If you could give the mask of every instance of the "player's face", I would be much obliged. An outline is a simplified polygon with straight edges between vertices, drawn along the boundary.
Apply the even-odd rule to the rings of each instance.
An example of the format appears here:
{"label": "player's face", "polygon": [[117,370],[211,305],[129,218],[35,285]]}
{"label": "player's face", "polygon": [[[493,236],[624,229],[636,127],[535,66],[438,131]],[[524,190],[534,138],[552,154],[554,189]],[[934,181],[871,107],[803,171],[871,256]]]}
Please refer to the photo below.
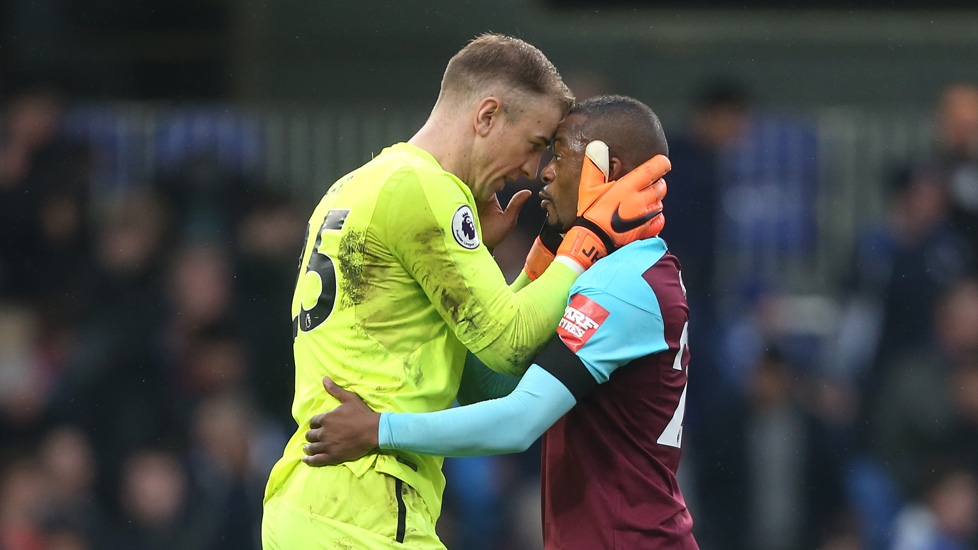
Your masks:
{"label": "player's face", "polygon": [[539,193],[542,208],[547,212],[547,223],[561,232],[567,231],[573,224],[576,219],[579,184],[586,146],[588,140],[584,132],[585,115],[571,114],[557,128],[553,144],[554,157],[541,172],[541,178],[545,185]]}
{"label": "player's face", "polygon": [[471,184],[476,201],[484,201],[505,187],[505,181],[513,181],[522,176],[532,179],[536,176],[542,154],[546,149],[563,114],[558,102],[550,98],[531,98],[522,100],[518,105],[503,105],[508,111],[497,118],[497,126],[489,131],[477,153],[476,176]]}

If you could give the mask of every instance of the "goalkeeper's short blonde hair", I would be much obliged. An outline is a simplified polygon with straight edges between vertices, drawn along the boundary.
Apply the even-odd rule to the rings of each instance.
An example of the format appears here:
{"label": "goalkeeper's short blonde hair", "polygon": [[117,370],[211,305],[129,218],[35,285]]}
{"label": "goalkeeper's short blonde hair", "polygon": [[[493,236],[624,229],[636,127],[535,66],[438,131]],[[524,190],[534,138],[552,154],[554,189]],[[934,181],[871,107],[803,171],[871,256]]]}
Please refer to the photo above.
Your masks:
{"label": "goalkeeper's short blonde hair", "polygon": [[538,48],[520,39],[505,35],[488,33],[476,37],[450,59],[442,80],[438,102],[459,103],[489,92],[505,94],[551,97],[560,104],[565,115],[574,104],[574,97],[555,67]]}

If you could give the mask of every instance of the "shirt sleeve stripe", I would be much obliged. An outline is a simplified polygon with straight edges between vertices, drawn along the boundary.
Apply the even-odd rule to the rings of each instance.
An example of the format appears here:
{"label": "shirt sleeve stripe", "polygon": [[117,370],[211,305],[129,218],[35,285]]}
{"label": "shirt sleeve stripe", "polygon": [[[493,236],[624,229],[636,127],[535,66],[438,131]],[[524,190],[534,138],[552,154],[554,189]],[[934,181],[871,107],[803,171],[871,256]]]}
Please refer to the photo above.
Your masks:
{"label": "shirt sleeve stripe", "polygon": [[593,389],[598,383],[580,358],[572,351],[566,345],[559,337],[553,337],[546,348],[538,355],[535,362],[559,381],[568,389],[578,402]]}

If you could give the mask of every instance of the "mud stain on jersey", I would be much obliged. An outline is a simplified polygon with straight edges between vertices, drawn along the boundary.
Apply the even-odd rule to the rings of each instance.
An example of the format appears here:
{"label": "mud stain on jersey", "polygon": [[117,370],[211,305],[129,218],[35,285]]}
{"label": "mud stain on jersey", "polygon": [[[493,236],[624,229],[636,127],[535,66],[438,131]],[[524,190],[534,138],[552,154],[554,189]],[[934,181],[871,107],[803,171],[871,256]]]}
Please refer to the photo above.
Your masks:
{"label": "mud stain on jersey", "polygon": [[463,317],[463,308],[471,297],[471,293],[464,280],[457,276],[458,271],[452,259],[444,249],[444,231],[440,228],[433,228],[414,237],[418,248],[415,255],[417,259],[412,268],[424,288],[433,288],[432,301],[446,313],[455,325],[465,322],[471,324],[471,328],[475,328],[475,319]]}
{"label": "mud stain on jersey", "polygon": [[360,304],[364,301],[366,293],[366,285],[364,277],[365,231],[351,230],[340,239],[338,252],[339,260],[338,265],[342,275],[342,281],[339,307],[345,308]]}
{"label": "mud stain on jersey", "polygon": [[423,366],[417,363],[417,361],[404,361],[405,368],[405,372],[409,374],[414,387],[422,387],[424,380],[424,375]]}
{"label": "mud stain on jersey", "polygon": [[514,346],[510,355],[506,358],[508,370],[503,374],[508,374],[514,376],[522,376],[525,372],[533,358],[545,347],[549,340],[538,346]]}

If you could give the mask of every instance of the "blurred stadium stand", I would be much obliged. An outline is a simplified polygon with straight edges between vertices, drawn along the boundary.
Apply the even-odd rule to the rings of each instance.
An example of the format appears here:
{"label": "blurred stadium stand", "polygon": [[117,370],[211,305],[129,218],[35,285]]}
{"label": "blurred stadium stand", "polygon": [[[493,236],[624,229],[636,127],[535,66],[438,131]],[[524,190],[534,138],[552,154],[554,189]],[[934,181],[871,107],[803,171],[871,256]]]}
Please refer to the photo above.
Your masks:
{"label": "blurred stadium stand", "polygon": [[[726,198],[721,216],[726,264],[745,277],[779,280],[798,293],[830,291],[848,267],[859,228],[884,216],[885,179],[891,166],[905,159],[926,155],[933,143],[930,113],[894,114],[851,108],[825,108],[788,116],[767,114],[755,121],[742,143],[725,151],[723,172],[730,175],[721,191]],[[174,107],[160,102],[83,104],[68,111],[64,124],[65,136],[85,142],[98,152],[91,190],[96,203],[110,199],[113,193],[148,184],[153,178],[196,157],[215,158],[223,171],[287,190],[296,201],[317,200],[329,183],[391,143],[407,139],[426,117],[426,110],[379,111],[362,108],[246,108],[234,104]],[[667,127],[678,123],[665,114]]]}

